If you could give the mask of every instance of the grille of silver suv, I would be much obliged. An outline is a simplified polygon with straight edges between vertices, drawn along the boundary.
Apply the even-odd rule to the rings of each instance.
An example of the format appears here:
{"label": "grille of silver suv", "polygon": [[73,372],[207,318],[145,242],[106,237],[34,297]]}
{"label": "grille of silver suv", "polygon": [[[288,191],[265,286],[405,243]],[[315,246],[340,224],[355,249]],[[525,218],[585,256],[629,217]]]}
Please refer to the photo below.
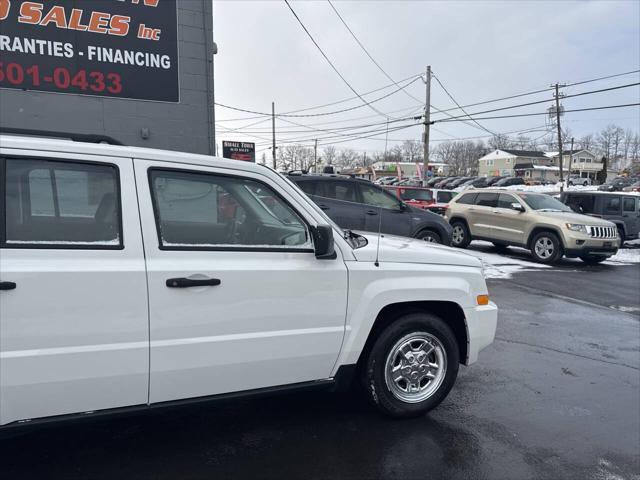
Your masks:
{"label": "grille of silver suv", "polygon": [[591,237],[596,238],[617,238],[617,229],[614,227],[607,227],[591,226],[587,227],[589,233]]}

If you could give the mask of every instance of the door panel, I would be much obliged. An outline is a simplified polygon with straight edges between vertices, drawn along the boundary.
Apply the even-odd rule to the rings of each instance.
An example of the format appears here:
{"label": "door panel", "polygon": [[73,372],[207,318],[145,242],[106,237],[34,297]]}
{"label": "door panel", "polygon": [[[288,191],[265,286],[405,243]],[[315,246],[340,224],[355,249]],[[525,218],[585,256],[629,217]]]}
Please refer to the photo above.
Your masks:
{"label": "door panel", "polygon": [[365,183],[359,183],[358,187],[365,214],[364,219],[365,224],[364,229],[369,232],[376,232],[380,229],[381,232],[394,235],[405,236],[412,236],[414,222],[410,208],[401,208],[401,201],[394,195],[373,185]]}
{"label": "door panel", "polygon": [[[141,160],[135,162],[146,251],[150,306],[151,353],[150,402],[156,402],[240,391],[328,378],[337,358],[344,333],[347,286],[347,272],[339,252],[336,260],[317,260],[309,244],[287,250],[286,244],[272,250],[264,239],[252,246],[242,244],[251,241],[253,233],[227,237],[221,241],[213,237],[203,244],[189,246],[190,238],[184,233],[179,245],[160,245],[162,238],[157,233],[148,173],[150,167],[165,167],[169,164]],[[199,212],[195,212],[195,196],[178,198],[166,196],[163,201],[168,205],[180,203],[180,217],[185,221],[193,220],[202,223],[226,222],[210,212],[216,205],[207,205],[207,189],[201,189]],[[187,182],[196,175],[204,183],[211,182],[212,188],[221,188],[220,177],[226,170],[202,167],[184,174]],[[247,224],[257,232],[263,232],[255,205],[238,201],[242,211],[241,232]],[[250,178],[263,183],[261,199],[270,198],[269,208],[274,212],[273,203],[289,209],[280,197],[271,191],[268,178],[255,174],[244,174],[243,179]],[[167,279],[218,279],[217,284],[180,288],[167,287]],[[300,220],[293,209],[292,217],[285,227],[271,226],[271,234],[279,228],[289,228]],[[157,214],[161,221],[167,220],[162,206],[156,199]],[[238,193],[232,185],[226,189],[234,199]],[[295,198],[285,197],[286,201],[295,208]],[[228,182],[235,184],[239,177],[231,177]],[[184,192],[195,191],[187,187]]]}
{"label": "door panel", "polygon": [[492,227],[495,220],[495,215],[494,211],[497,206],[497,193],[479,193],[475,201],[475,205],[468,207],[468,221],[472,236],[476,236],[492,238]]}
{"label": "door panel", "polygon": [[[98,157],[109,165],[39,160],[32,156],[28,159],[7,160],[6,208],[7,238],[0,251],[0,280],[15,282],[15,290],[0,291],[0,422],[5,423],[26,419],[142,404],[148,402],[148,312],[144,258],[131,159]],[[78,156],[72,160],[92,161],[96,159],[87,156]],[[116,166],[120,176],[112,176]],[[120,192],[123,206],[120,210]]]}
{"label": "door panel", "polygon": [[504,241],[510,243],[524,244],[524,233],[526,226],[528,213],[515,210],[510,207],[511,203],[520,203],[514,195],[500,193],[498,197],[497,208],[493,209],[492,229],[491,238]]}

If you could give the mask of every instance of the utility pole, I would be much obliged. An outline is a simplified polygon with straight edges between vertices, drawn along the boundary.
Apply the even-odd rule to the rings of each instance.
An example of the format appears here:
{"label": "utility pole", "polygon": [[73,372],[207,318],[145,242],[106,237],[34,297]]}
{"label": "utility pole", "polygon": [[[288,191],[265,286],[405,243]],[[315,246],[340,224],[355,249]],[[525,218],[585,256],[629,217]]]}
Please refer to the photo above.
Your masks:
{"label": "utility pole", "polygon": [[425,102],[424,125],[423,152],[423,179],[426,174],[428,177],[429,157],[429,147],[430,121],[430,101],[431,79],[431,66],[427,66],[426,75],[426,95]]}
{"label": "utility pole", "polygon": [[563,163],[563,151],[561,134],[560,111],[560,106],[559,101],[560,97],[559,90],[559,85],[557,82],[555,85],[555,92],[556,114],[557,129],[559,152],[559,166],[560,180],[561,184],[560,189],[561,193],[564,189]]}
{"label": "utility pole", "polygon": [[318,141],[316,138],[314,141],[314,173],[318,173],[317,170],[317,147]]}
{"label": "utility pole", "polygon": [[[571,141],[571,145],[569,157],[569,165],[567,175],[570,176],[573,162],[573,157],[572,159],[574,147],[574,139],[572,136]],[[583,172],[580,172],[580,176],[581,174]]]}
{"label": "utility pole", "polygon": [[276,162],[276,144],[275,123],[275,104],[276,103],[272,102],[272,148],[273,170],[277,169]]}

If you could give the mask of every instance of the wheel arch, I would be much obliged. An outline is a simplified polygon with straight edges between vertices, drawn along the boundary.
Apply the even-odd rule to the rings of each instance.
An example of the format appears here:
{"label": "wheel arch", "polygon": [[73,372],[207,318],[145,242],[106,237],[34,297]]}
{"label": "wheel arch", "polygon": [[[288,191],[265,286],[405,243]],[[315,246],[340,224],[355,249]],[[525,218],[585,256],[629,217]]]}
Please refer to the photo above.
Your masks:
{"label": "wheel arch", "polygon": [[365,361],[375,342],[384,329],[400,318],[411,313],[430,313],[438,316],[451,328],[458,344],[460,363],[464,363],[467,360],[469,335],[467,327],[466,320],[462,307],[456,303],[451,301],[410,301],[389,304],[382,308],[376,317],[359,357],[357,364],[359,369]]}
{"label": "wheel arch", "polygon": [[527,250],[531,248],[531,243],[534,237],[538,234],[544,232],[549,232],[553,233],[557,236],[563,250],[566,248],[563,237],[562,233],[559,228],[551,225],[540,225],[533,228],[530,232],[527,238],[526,246]]}

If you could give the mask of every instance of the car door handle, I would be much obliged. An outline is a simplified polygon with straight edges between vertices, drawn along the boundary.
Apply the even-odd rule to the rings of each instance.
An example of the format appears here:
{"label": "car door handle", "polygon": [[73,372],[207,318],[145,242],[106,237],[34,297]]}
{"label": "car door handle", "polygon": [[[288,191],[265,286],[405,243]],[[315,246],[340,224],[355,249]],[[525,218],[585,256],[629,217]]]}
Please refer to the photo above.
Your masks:
{"label": "car door handle", "polygon": [[365,213],[368,215],[378,215],[378,212],[374,210],[367,210]]}
{"label": "car door handle", "polygon": [[329,207],[328,206],[323,204],[320,204],[318,205],[320,209],[324,210],[328,210],[331,208]]}
{"label": "car door handle", "polygon": [[500,214],[502,213],[498,210],[492,210],[492,213],[497,214],[501,215]]}
{"label": "car door handle", "polygon": [[4,282],[0,282],[0,290],[12,290],[16,288],[17,286],[18,285],[14,282],[2,281]]}
{"label": "car door handle", "polygon": [[192,279],[181,277],[183,278],[171,278],[166,280],[166,286],[170,288],[185,288],[201,286],[216,286],[221,284],[221,280],[213,278],[211,279]]}

